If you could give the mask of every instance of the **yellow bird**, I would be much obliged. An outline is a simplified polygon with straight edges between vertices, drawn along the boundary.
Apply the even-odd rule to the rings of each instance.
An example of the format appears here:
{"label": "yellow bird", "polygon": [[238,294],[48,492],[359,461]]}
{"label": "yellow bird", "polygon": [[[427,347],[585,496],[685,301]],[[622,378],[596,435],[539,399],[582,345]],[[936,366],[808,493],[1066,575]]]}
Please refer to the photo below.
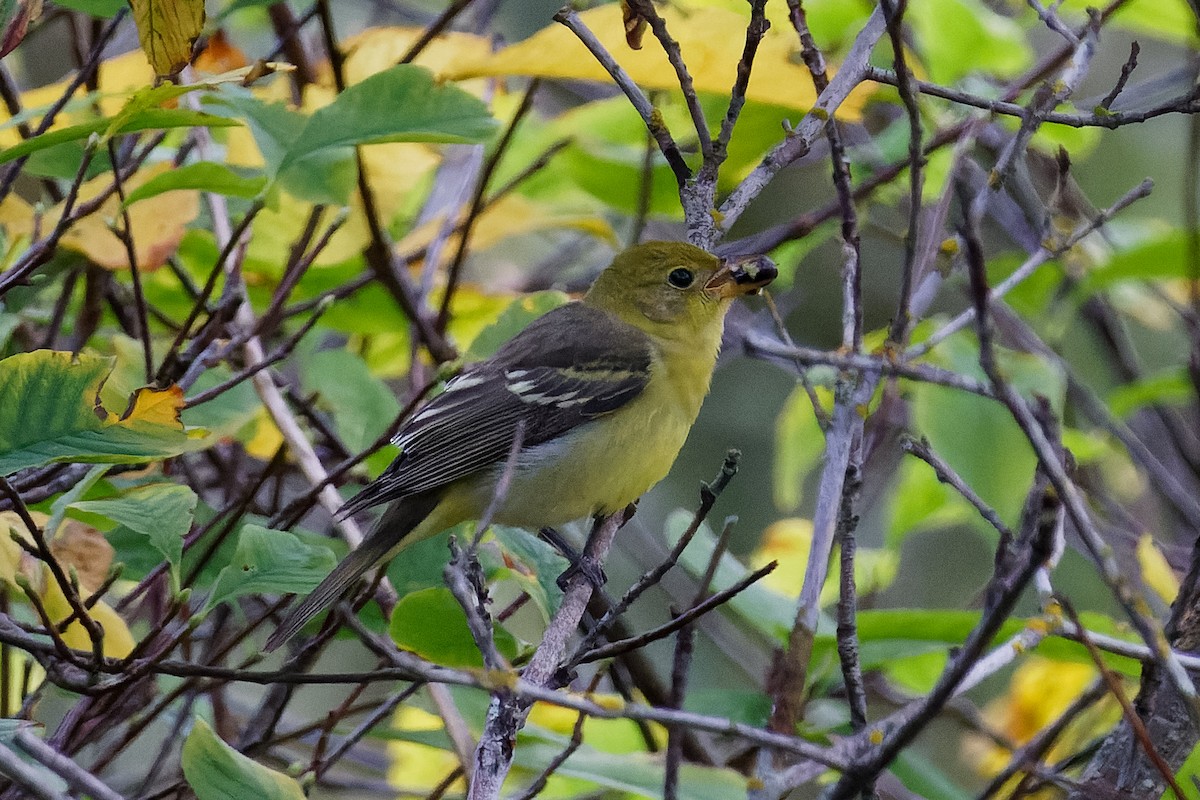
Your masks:
{"label": "yellow bird", "polygon": [[684,242],[649,242],[625,250],[600,274],[582,301],[566,304],[537,319],[488,359],[467,367],[397,433],[394,442],[402,452],[383,474],[343,507],[341,516],[391,502],[368,536],[281,623],[266,645],[272,651],[338,598],[371,567],[396,555],[403,547],[485,514],[517,443],[509,490],[493,518],[496,523],[534,529],[622,509],[664,478],[675,461],[708,391],[723,332],[725,314],[735,297],[756,291],[777,277],[775,266],[761,255],[728,262]]}

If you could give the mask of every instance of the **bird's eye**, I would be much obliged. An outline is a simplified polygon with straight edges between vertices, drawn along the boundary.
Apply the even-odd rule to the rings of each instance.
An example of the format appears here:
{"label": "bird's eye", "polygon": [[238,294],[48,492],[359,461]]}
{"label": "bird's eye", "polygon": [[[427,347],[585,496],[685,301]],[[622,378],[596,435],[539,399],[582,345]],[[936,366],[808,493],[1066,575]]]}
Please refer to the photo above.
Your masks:
{"label": "bird's eye", "polygon": [[685,289],[689,287],[694,281],[694,275],[690,270],[683,268],[676,268],[669,273],[668,278],[668,283],[676,288]]}

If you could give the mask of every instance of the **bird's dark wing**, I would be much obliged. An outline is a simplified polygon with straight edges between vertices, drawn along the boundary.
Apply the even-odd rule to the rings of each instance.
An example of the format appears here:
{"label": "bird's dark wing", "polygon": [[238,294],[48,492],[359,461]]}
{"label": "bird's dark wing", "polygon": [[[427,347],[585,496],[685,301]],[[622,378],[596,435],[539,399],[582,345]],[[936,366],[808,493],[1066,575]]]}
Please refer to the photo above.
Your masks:
{"label": "bird's dark wing", "polygon": [[579,425],[616,410],[638,396],[649,380],[653,345],[644,333],[600,310],[578,303],[564,305],[536,320],[489,359],[467,368],[402,428],[393,440],[403,451],[378,479],[345,505],[340,513],[345,515],[404,496],[440,487],[503,461],[511,450],[519,425],[523,422],[522,447],[527,448],[555,439]]}

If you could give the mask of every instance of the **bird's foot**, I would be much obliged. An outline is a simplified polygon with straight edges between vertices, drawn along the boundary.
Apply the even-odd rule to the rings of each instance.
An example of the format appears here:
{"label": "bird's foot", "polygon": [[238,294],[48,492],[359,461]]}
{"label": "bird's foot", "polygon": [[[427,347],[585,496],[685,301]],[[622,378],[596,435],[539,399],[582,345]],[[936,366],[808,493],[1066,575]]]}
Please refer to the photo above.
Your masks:
{"label": "bird's foot", "polygon": [[557,586],[565,591],[567,587],[577,575],[583,576],[592,585],[595,590],[600,590],[607,582],[607,577],[601,564],[592,558],[585,555],[572,562],[570,566],[557,578]]}

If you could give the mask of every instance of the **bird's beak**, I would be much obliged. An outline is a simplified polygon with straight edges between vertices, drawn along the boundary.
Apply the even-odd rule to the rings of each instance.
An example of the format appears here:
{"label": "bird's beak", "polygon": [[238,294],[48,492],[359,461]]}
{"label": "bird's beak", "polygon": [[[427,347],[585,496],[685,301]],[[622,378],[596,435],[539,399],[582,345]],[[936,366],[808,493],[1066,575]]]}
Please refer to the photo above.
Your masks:
{"label": "bird's beak", "polygon": [[727,299],[746,294],[754,294],[777,277],[778,271],[773,262],[764,255],[742,257],[722,261],[722,266],[709,280],[704,287],[706,292],[717,298]]}

